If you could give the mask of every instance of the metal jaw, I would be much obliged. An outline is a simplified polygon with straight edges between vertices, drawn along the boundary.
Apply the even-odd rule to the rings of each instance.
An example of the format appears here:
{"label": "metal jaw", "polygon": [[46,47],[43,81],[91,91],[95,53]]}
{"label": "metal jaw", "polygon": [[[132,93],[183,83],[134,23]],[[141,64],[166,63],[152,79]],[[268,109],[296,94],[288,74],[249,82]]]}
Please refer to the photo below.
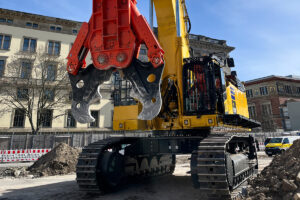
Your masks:
{"label": "metal jaw", "polygon": [[[143,108],[137,119],[146,120],[151,120],[159,114],[162,103],[160,89],[161,78],[164,67],[163,65],[156,68],[153,67],[151,63],[144,63],[134,58],[131,65],[123,70],[124,78],[130,81],[132,85],[132,89],[130,92],[130,96],[136,99],[142,103]],[[91,115],[90,108],[89,110],[90,105],[101,98],[100,91],[100,86],[103,82],[108,81],[112,73],[113,69],[105,70],[98,70],[93,65],[89,65],[87,68],[83,69],[76,75],[69,74],[71,84],[73,93],[72,112],[73,117],[80,123],[89,123],[95,120]]]}
{"label": "metal jaw", "polygon": [[100,90],[100,86],[103,82],[108,81],[112,73],[112,69],[102,71],[97,69],[91,64],[86,68],[79,71],[77,75],[68,74],[72,88],[72,105],[71,105],[73,117],[80,123],[88,123],[96,121],[92,116],[89,108],[91,104],[101,99]]}
{"label": "metal jaw", "polygon": [[138,119],[143,120],[151,120],[158,115],[161,109],[162,103],[160,88],[161,78],[164,69],[164,65],[158,66],[160,67],[154,68],[150,62],[145,63],[140,61],[134,58],[131,64],[128,68],[123,69],[124,78],[130,81],[132,85],[132,89],[130,92],[130,96],[136,99],[141,102],[143,107],[141,112],[138,117]]}

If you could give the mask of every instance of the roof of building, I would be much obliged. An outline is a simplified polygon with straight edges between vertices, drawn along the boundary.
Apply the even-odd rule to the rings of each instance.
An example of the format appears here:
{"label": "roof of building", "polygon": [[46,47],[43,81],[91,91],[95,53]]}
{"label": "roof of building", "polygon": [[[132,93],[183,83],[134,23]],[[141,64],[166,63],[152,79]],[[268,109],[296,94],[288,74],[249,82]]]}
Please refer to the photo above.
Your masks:
{"label": "roof of building", "polygon": [[23,19],[29,19],[38,21],[46,23],[51,23],[63,25],[74,26],[80,25],[83,22],[81,22],[70,20],[59,18],[47,16],[35,14],[24,12],[12,10],[8,9],[0,8],[0,16],[4,16],[19,17]]}
{"label": "roof of building", "polygon": [[[0,19],[2,15],[3,16],[7,17],[11,16],[13,18],[18,17],[23,19],[24,20],[31,20],[45,23],[61,25],[65,25],[74,27],[79,26],[81,26],[81,22],[65,19],[47,16],[36,14],[18,11],[8,9],[0,8]],[[234,47],[229,46],[226,44],[226,40],[221,40],[208,37],[202,35],[190,34],[189,39],[196,41],[208,43],[222,46],[225,48],[229,48],[231,52],[233,49],[234,51]],[[157,35],[157,27],[154,27],[154,31]]]}
{"label": "roof of building", "polygon": [[293,75],[283,76],[271,75],[269,76],[263,77],[251,80],[245,82],[245,86],[247,86],[261,83],[266,82],[277,80],[286,81],[296,82],[300,83],[300,76]]}

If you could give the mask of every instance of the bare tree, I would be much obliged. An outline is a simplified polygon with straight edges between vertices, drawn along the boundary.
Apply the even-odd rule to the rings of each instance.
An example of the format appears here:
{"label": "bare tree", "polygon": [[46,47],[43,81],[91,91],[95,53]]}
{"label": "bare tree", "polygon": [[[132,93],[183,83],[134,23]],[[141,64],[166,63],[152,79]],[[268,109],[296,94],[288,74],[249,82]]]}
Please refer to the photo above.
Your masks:
{"label": "bare tree", "polygon": [[[65,68],[66,64],[64,60],[58,58],[58,56],[49,55],[40,49],[37,53],[19,52],[12,56],[11,60],[7,66],[7,72],[2,85],[1,88],[0,102],[3,107],[0,111],[5,112],[9,110],[17,110],[26,116],[29,121],[33,133],[36,134],[40,131],[40,128],[44,126],[49,122],[65,114],[62,108],[68,99],[68,95],[67,93],[69,85],[67,74]],[[54,115],[54,110],[56,111]]]}

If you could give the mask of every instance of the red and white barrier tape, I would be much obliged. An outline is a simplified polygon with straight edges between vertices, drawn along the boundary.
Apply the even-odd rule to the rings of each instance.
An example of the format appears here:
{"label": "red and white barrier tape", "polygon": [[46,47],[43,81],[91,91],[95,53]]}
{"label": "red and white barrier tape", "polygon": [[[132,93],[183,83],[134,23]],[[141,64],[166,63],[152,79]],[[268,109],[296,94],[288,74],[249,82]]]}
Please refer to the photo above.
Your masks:
{"label": "red and white barrier tape", "polygon": [[52,150],[50,149],[28,149],[24,150],[0,150],[0,163],[3,162],[3,163],[12,162],[32,161],[36,161],[37,160],[43,155]]}
{"label": "red and white barrier tape", "polygon": [[265,147],[264,142],[259,142],[259,147],[260,151],[264,151],[265,149]]}

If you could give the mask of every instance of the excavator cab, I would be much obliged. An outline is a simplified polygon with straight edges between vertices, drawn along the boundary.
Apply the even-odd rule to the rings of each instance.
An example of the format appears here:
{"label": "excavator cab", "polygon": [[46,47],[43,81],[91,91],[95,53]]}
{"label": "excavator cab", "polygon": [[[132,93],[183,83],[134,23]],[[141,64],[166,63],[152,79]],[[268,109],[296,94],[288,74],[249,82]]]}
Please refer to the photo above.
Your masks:
{"label": "excavator cab", "polygon": [[199,116],[207,114],[214,114],[217,112],[221,114],[224,113],[223,95],[224,91],[223,83],[220,64],[215,61],[209,56],[198,58],[185,59],[185,63],[183,67],[183,83],[184,115],[195,115]]}

